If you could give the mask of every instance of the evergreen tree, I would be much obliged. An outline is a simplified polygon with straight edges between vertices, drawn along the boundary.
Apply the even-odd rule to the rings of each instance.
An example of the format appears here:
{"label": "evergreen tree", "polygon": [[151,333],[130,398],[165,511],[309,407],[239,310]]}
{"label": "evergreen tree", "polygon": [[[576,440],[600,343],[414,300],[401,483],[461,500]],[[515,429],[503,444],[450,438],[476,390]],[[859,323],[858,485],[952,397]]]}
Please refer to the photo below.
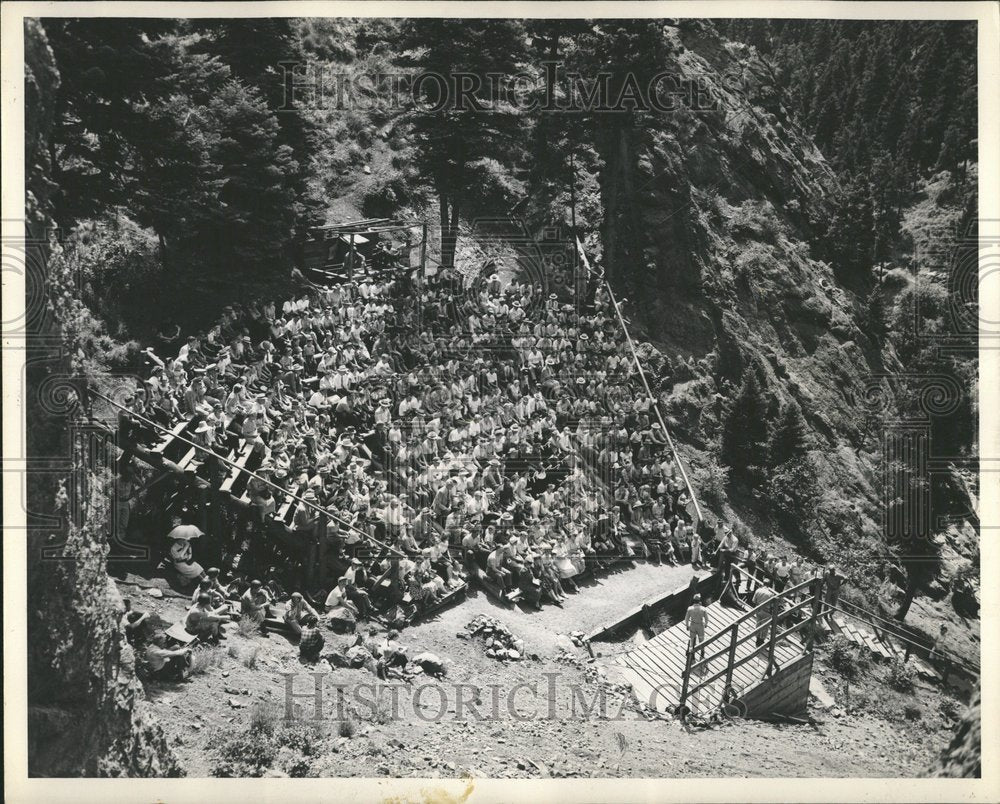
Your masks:
{"label": "evergreen tree", "polygon": [[49,144],[53,181],[58,188],[54,198],[53,214],[60,226],[69,227],[77,220],[93,216],[111,206],[126,203],[135,184],[133,150],[143,135],[142,107],[162,101],[171,91],[169,79],[171,67],[165,43],[176,28],[175,21],[150,19],[46,18],[44,26],[62,79],[55,97],[54,125]]}
{"label": "evergreen tree", "polygon": [[[439,201],[442,265],[453,265],[461,217],[485,213],[493,216],[516,196],[516,181],[509,168],[516,160],[522,123],[519,111],[502,97],[495,97],[488,75],[514,76],[525,55],[525,38],[521,21],[510,19],[425,19],[409,19],[404,27],[404,41],[414,54],[412,65],[425,75],[434,76],[444,80],[422,80],[418,86],[425,109],[418,109],[412,119],[416,161],[433,186]],[[458,90],[469,90],[460,101]]]}
{"label": "evergreen tree", "polygon": [[64,226],[124,209],[136,221],[155,230],[164,267],[169,271],[190,271],[207,277],[269,267],[287,267],[305,227],[316,221],[315,202],[308,189],[309,147],[295,111],[278,112],[282,88],[276,61],[294,52],[288,41],[287,21],[243,21],[232,30],[202,22],[199,29],[181,20],[52,20],[53,48],[62,73],[73,77],[61,85],[57,100],[57,123],[50,145],[63,202],[56,207]]}
{"label": "evergreen tree", "polygon": [[840,279],[847,284],[853,284],[867,277],[872,265],[875,249],[875,222],[869,188],[866,181],[858,176],[842,186],[835,198],[833,212],[828,223],[824,239],[828,252]]}
{"label": "evergreen tree", "polygon": [[794,399],[783,406],[771,432],[768,444],[768,458],[770,466],[776,467],[805,454],[809,448],[810,442],[810,434],[799,405]]}
{"label": "evergreen tree", "polygon": [[928,481],[914,473],[904,459],[893,463],[899,495],[888,504],[886,514],[889,525],[886,535],[890,544],[906,574],[903,597],[895,616],[900,621],[905,620],[914,597],[940,574],[942,563],[940,547],[931,534],[922,532],[919,524],[923,518],[908,510],[914,499],[919,499]]}
{"label": "evergreen tree", "polygon": [[877,285],[870,293],[866,301],[866,316],[870,331],[876,336],[880,337],[885,335],[887,322],[885,302],[882,287]]}
{"label": "evergreen tree", "polygon": [[723,427],[722,440],[722,457],[733,470],[733,476],[750,481],[753,486],[758,473],[757,467],[763,465],[767,456],[767,401],[763,393],[757,369],[753,365],[746,370],[746,375],[737,395],[730,405]]}

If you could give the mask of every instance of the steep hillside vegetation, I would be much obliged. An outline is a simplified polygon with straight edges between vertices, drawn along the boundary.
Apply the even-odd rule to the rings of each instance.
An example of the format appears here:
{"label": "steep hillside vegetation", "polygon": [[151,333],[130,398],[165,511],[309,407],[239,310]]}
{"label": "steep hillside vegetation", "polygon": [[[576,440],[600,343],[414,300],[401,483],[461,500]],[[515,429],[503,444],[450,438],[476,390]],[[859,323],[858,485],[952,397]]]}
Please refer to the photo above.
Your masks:
{"label": "steep hillside vegetation", "polygon": [[[960,273],[975,265],[975,166],[968,127],[975,86],[952,98],[925,71],[968,73],[964,30],[915,26],[901,49],[883,48],[875,28],[855,51],[853,30],[807,39],[807,28],[727,30],[761,47],[729,41],[708,21],[515,21],[383,20],[199,22],[58,20],[29,27],[29,218],[42,236],[51,220],[64,232],[46,266],[54,298],[46,333],[62,338],[77,360],[31,369],[28,391],[37,391],[51,373],[130,371],[137,359],[133,339],[148,340],[162,321],[150,314],[150,299],[189,332],[205,326],[227,302],[274,292],[286,284],[303,230],[323,217],[411,213],[434,222],[444,263],[471,243],[478,218],[515,218],[533,233],[561,230],[544,266],[552,281],[565,280],[575,234],[622,298],[635,332],[655,347],[649,366],[710,518],[733,522],[745,542],[841,564],[851,578],[851,593],[934,634],[941,620],[955,622],[948,648],[978,655],[976,605],[956,611],[952,580],[978,585],[975,351],[966,338],[977,300]],[[37,772],[176,773],[157,731],[143,725],[133,705],[135,683],[118,673],[120,637],[103,565],[105,500],[93,499],[66,545],[81,561],[33,566],[32,651],[34,735],[50,748]],[[382,73],[519,71],[540,80],[543,60],[559,61],[563,78],[530,84],[522,101],[474,90],[480,109],[432,116],[420,94],[389,103],[363,78]],[[358,81],[351,103],[303,101],[287,109],[276,64],[286,59]],[[540,111],[549,95],[561,102],[571,95],[573,73],[608,79],[604,105],[561,112]],[[923,476],[887,438],[903,421],[907,433],[928,433],[937,473]],[[644,88],[660,73],[684,89],[667,111],[621,100],[631,81]],[[32,455],[64,449],[61,417],[37,405],[29,422]],[[923,499],[931,533],[894,524],[910,498]],[[53,477],[32,484],[29,509],[49,513],[57,491]],[[84,768],[65,765],[61,739],[81,739],[92,747]],[[944,336],[956,336],[960,350],[936,349]],[[905,93],[884,75],[911,82]]]}
{"label": "steep hillside vegetation", "polygon": [[[40,465],[49,460],[57,470],[68,455],[74,464],[57,489],[54,472],[38,472],[29,477],[27,642],[29,775],[38,776],[176,776],[182,773],[160,729],[144,710],[142,686],[135,677],[135,659],[118,625],[125,608],[106,570],[111,478],[95,470],[94,456],[81,450],[68,419],[80,423],[69,404],[70,376],[83,374],[86,363],[96,381],[93,358],[85,355],[81,333],[94,334],[100,330],[74,293],[73,272],[67,271],[59,245],[50,239],[53,184],[46,176],[51,164],[46,146],[53,121],[52,99],[61,78],[43,29],[33,22],[25,28],[27,106],[26,147],[28,184],[27,219],[29,288],[29,346],[25,394],[29,453]],[[53,349],[61,341],[67,348]]]}
{"label": "steep hillside vegetation", "polygon": [[[956,238],[934,243],[941,251],[929,265],[910,237],[896,236],[894,257],[885,261],[882,276],[897,265],[907,268],[908,281],[886,282],[876,294],[880,275],[869,256],[862,270],[843,262],[829,242],[829,220],[839,214],[841,183],[782,102],[769,67],[747,48],[722,41],[710,26],[693,21],[665,27],[666,66],[684,77],[704,79],[721,102],[719,110],[646,119],[616,119],[595,142],[602,196],[601,241],[609,274],[632,302],[633,318],[670,355],[695,364],[669,377],[668,407],[683,438],[698,448],[691,461],[704,466],[706,480],[728,465],[727,496],[760,537],[773,529],[805,551],[841,561],[873,587],[893,555],[933,554],[916,534],[884,532],[883,517],[902,490],[884,487],[880,465],[885,427],[895,419],[925,416],[940,453],[962,461],[974,442],[975,369],[964,357],[930,363],[930,349],[913,338],[914,296],[947,301],[946,261]],[[931,218],[940,232],[968,218],[966,194],[949,173],[920,181],[902,205],[901,219]],[[936,511],[962,516],[962,494],[949,495],[950,481],[934,480]],[[943,310],[921,303],[919,326],[948,327]],[[921,395],[940,382],[941,408],[921,408]],[[913,592],[917,567],[904,565],[896,578]],[[923,375],[896,382],[885,375]],[[873,408],[873,387],[883,395]],[[904,476],[902,486],[924,481]],[[738,87],[724,77],[740,75]],[[718,467],[703,459],[714,454]],[[775,438],[788,442],[775,450]]]}

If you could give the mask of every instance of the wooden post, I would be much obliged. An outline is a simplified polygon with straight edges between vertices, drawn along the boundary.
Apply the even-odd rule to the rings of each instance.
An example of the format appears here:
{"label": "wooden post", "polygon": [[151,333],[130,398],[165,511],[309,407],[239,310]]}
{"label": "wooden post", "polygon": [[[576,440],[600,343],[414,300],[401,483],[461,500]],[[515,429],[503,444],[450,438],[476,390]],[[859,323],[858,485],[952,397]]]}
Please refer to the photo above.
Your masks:
{"label": "wooden post", "polygon": [[682,675],[682,686],[679,698],[679,709],[683,709],[685,705],[688,693],[690,675],[693,655],[689,645],[686,656],[685,668]]}
{"label": "wooden post", "polygon": [[811,584],[813,595],[811,607],[811,614],[809,618],[811,625],[807,641],[807,649],[811,652],[814,646],[815,638],[819,625],[820,616],[822,611],[822,598],[823,584],[814,580]]}
{"label": "wooden post", "polygon": [[778,621],[777,611],[779,611],[781,598],[777,596],[770,601],[773,608],[771,612],[768,651],[768,664],[765,673],[767,677],[773,672],[774,664],[774,652],[776,641],[776,630],[778,626]]}
{"label": "wooden post", "polygon": [[[571,210],[571,234],[574,257],[572,269],[575,275],[579,276],[579,263],[580,257],[578,252],[577,233],[575,175],[575,154],[571,149],[570,156],[570,188]],[[577,308],[580,312],[580,284],[578,280],[574,287],[574,293],[577,300]]]}
{"label": "wooden post", "polygon": [[348,261],[348,281],[353,281],[355,256],[355,236],[353,232],[350,235]]}
{"label": "wooden post", "polygon": [[329,520],[325,514],[320,514],[317,520],[316,531],[318,545],[317,566],[314,576],[314,580],[318,580],[325,588],[327,584],[326,565],[327,567],[327,531]]}
{"label": "wooden post", "polygon": [[420,261],[421,279],[425,278],[426,260],[426,251],[428,229],[426,219],[422,226],[421,254]]}
{"label": "wooden post", "polygon": [[728,664],[723,693],[723,701],[731,689],[734,666],[736,655],[739,626],[738,623],[731,626],[731,638],[728,656]]}

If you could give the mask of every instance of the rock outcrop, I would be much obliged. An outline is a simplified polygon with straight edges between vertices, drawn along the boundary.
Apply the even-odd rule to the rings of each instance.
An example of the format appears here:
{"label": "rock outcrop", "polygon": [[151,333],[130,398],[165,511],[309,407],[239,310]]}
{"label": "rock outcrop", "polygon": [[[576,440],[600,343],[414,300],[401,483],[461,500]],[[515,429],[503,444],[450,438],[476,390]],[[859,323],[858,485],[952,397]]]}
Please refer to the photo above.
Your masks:
{"label": "rock outcrop", "polygon": [[25,26],[26,86],[29,114],[26,123],[27,184],[25,270],[29,342],[27,381],[24,395],[28,419],[28,453],[38,467],[50,464],[54,471],[33,471],[28,484],[28,585],[27,620],[29,776],[176,776],[183,775],[159,727],[143,709],[144,689],[134,673],[135,659],[120,630],[123,603],[105,568],[110,518],[108,497],[102,490],[110,487],[110,477],[93,472],[92,455],[81,454],[73,429],[71,348],[72,328],[67,312],[70,296],[62,279],[51,270],[55,248],[48,202],[55,187],[51,179],[47,140],[53,117],[52,103],[60,77],[42,27],[30,19]]}

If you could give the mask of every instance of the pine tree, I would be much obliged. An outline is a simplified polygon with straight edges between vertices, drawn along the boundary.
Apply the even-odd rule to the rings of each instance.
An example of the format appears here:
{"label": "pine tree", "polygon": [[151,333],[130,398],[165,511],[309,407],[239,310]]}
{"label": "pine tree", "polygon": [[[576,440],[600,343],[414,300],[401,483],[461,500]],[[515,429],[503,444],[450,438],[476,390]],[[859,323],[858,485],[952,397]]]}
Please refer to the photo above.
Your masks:
{"label": "pine tree", "polygon": [[767,403],[761,387],[757,369],[750,366],[736,398],[732,401],[724,424],[722,438],[722,457],[733,470],[733,476],[748,480],[752,483],[756,480],[757,468],[765,462],[767,455]]}
{"label": "pine tree", "polygon": [[866,316],[870,331],[878,337],[885,336],[887,323],[885,301],[881,286],[877,285],[871,292],[866,301]]}
{"label": "pine tree", "polygon": [[[438,197],[441,228],[441,261],[446,267],[453,264],[461,218],[482,212],[494,215],[514,198],[516,183],[510,169],[518,152],[521,114],[502,98],[493,97],[488,75],[512,76],[525,56],[525,40],[522,22],[511,19],[427,19],[410,19],[404,27],[404,42],[416,55],[412,65],[425,75],[439,76],[451,86],[445,90],[438,80],[424,80],[418,85],[424,102],[431,111],[417,110],[412,127],[417,162],[431,182]],[[455,88],[463,73],[481,81],[479,88],[467,84],[469,95],[459,104]],[[451,93],[442,103],[442,91]]]}
{"label": "pine tree", "polygon": [[776,467],[805,454],[809,447],[811,441],[809,431],[801,411],[800,407],[796,401],[792,400],[782,407],[777,420],[771,432],[768,444],[768,459],[770,466]]}

